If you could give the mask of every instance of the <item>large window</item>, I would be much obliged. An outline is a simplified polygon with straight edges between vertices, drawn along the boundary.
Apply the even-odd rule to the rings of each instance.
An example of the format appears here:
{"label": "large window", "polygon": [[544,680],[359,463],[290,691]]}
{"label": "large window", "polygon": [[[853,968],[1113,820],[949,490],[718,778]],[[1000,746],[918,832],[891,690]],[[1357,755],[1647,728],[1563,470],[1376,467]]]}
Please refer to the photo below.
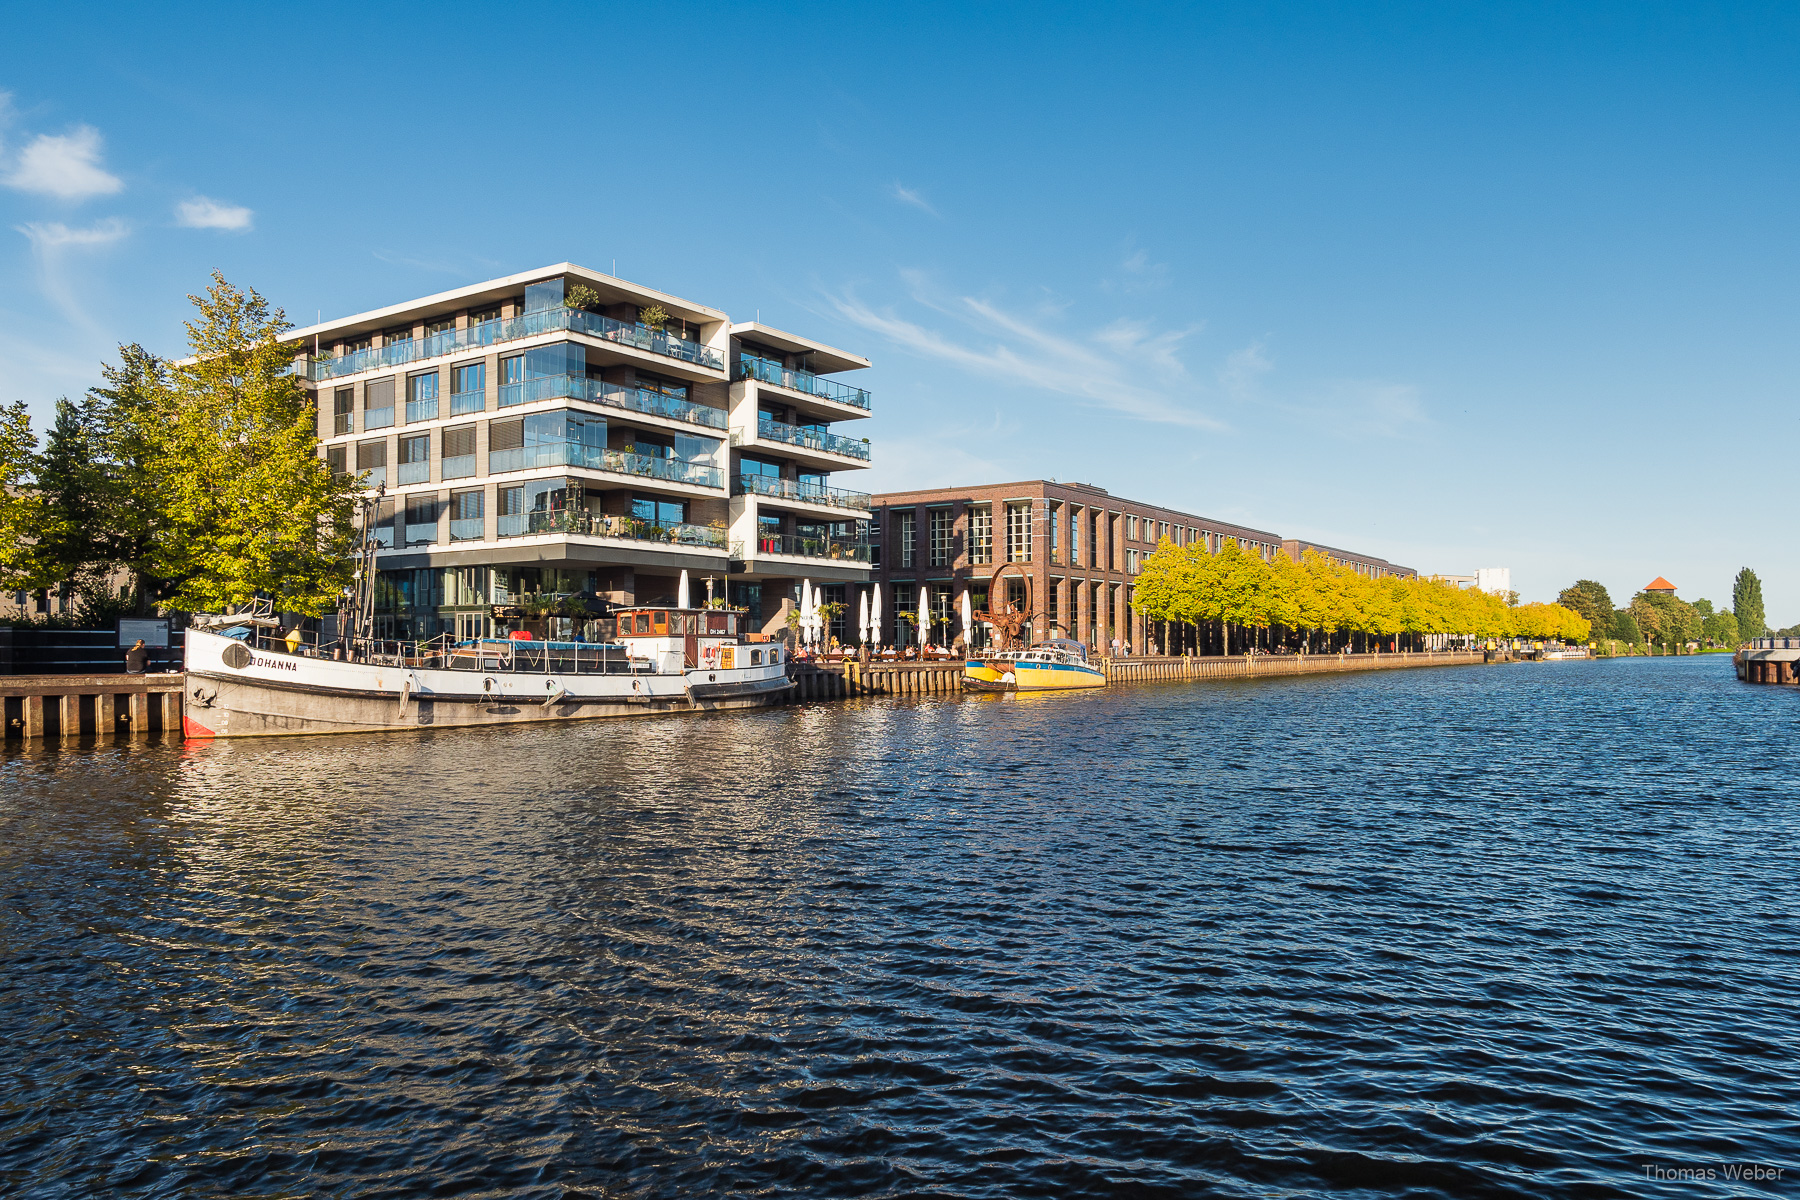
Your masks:
{"label": "large window", "polygon": [[476,426],[472,424],[444,429],[443,437],[442,479],[465,478],[476,474]]}
{"label": "large window", "polygon": [[630,497],[633,518],[664,528],[684,524],[686,520],[686,505],[684,501],[636,495]]}
{"label": "large window", "polygon": [[1126,539],[1129,541],[1135,541],[1139,540],[1139,518],[1133,514],[1126,517]]}
{"label": "large window", "polygon": [[354,388],[348,387],[336,389],[333,400],[333,436],[353,433]]}
{"label": "large window", "polygon": [[1139,561],[1140,551],[1134,548],[1126,550],[1127,574],[1135,575],[1139,573]]}
{"label": "large window", "polygon": [[372,489],[386,482],[386,456],[387,444],[385,439],[377,439],[358,443],[356,450],[356,468],[359,473],[366,473],[362,485]]}
{"label": "large window", "polygon": [[399,442],[399,461],[396,483],[401,484],[428,482],[430,478],[430,436],[426,434],[401,438]]}
{"label": "large window", "polygon": [[348,473],[346,447],[342,446],[327,447],[326,456],[328,466],[334,477],[340,477]]}
{"label": "large window", "polygon": [[1051,503],[1048,507],[1049,518],[1048,522],[1049,554],[1051,563],[1060,563],[1061,543],[1060,536],[1061,514],[1061,506]]}
{"label": "large window", "polygon": [[969,559],[972,564],[991,564],[993,560],[993,515],[991,504],[970,505],[968,512]]}
{"label": "large window", "polygon": [[564,411],[535,414],[511,421],[496,421],[490,427],[489,472],[495,473],[545,466],[573,465],[600,468],[605,464],[607,432],[605,418],[576,416]]}
{"label": "large window", "polygon": [[364,430],[370,430],[394,426],[394,379],[388,378],[368,382],[365,386],[364,397]]}
{"label": "large window", "polygon": [[408,423],[436,419],[439,415],[439,397],[438,374],[436,370],[412,375],[407,378],[407,407],[406,418]]}
{"label": "large window", "polygon": [[451,368],[451,415],[482,411],[485,406],[485,363],[478,362]]}
{"label": "large window", "polygon": [[1070,565],[1081,565],[1081,524],[1079,511],[1069,505],[1068,510],[1068,552]]}
{"label": "large window", "polygon": [[916,514],[912,511],[903,511],[896,514],[897,565],[902,568],[912,568],[915,564],[916,525]]}
{"label": "large window", "polygon": [[896,647],[901,647],[918,644],[915,626],[907,617],[916,616],[918,592],[915,585],[908,583],[896,583],[893,587],[893,610],[889,619],[892,631],[889,641]]}
{"label": "large window", "polygon": [[949,566],[953,556],[953,514],[950,508],[934,508],[928,511],[929,523],[929,565],[933,567]]}
{"label": "large window", "polygon": [[583,488],[578,480],[561,478],[528,481],[522,484],[501,488],[498,493],[497,532],[500,537],[514,536],[556,528],[564,514],[583,508]]}
{"label": "large window", "polygon": [[438,538],[439,501],[436,494],[428,493],[423,495],[408,496],[405,500],[405,541],[408,545],[434,543]]}
{"label": "large window", "polygon": [[450,504],[450,537],[452,541],[479,540],[484,537],[484,492],[479,489],[452,492]]}
{"label": "large window", "polygon": [[1032,504],[1028,501],[1006,504],[1006,544],[1008,561],[1032,562],[1031,534],[1032,518]]}

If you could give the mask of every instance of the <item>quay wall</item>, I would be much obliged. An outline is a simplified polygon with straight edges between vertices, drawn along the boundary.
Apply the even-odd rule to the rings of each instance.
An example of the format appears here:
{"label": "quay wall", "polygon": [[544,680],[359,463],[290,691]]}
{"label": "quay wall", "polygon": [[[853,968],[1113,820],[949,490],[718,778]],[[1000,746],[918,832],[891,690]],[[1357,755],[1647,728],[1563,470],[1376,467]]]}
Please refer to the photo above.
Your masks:
{"label": "quay wall", "polygon": [[30,740],[70,740],[85,736],[123,738],[160,733],[183,733],[184,673],[163,673],[159,674],[41,675],[0,675],[0,706],[4,706],[4,738]]}
{"label": "quay wall", "polygon": [[[1103,658],[1096,660],[1106,674],[1109,684],[1165,681],[1231,679],[1438,666],[1476,665],[1485,662],[1482,650],[1409,653],[1379,653],[1278,656]],[[796,669],[793,701],[837,699],[857,696],[942,694],[962,691],[963,662],[904,663],[861,663],[850,659],[840,666],[801,665]]]}

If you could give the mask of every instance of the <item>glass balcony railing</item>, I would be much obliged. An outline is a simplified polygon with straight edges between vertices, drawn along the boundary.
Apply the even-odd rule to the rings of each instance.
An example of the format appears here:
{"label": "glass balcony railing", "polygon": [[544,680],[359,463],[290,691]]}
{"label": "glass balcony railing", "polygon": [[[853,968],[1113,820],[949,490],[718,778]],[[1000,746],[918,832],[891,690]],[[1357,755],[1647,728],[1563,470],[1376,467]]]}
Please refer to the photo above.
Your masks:
{"label": "glass balcony railing", "polygon": [[803,370],[787,368],[766,359],[745,357],[738,360],[733,369],[733,380],[752,378],[759,381],[820,397],[827,400],[868,410],[871,406],[869,392]]}
{"label": "glass balcony railing", "polygon": [[483,411],[485,406],[485,392],[477,390],[473,391],[455,393],[451,394],[451,415],[457,415]]}
{"label": "glass balcony railing", "polygon": [[409,524],[405,526],[405,540],[407,545],[426,544],[435,543],[438,535],[438,526],[435,522],[431,524],[416,525]]}
{"label": "glass balcony railing", "polygon": [[364,430],[369,431],[394,426],[394,411],[393,406],[382,408],[364,410]]}
{"label": "glass balcony railing", "polygon": [[574,399],[668,418],[713,429],[725,429],[726,419],[724,411],[650,390],[606,383],[581,376],[563,374],[536,378],[500,386],[498,398],[499,408],[552,399]]}
{"label": "glass balcony railing", "polygon": [[442,478],[447,480],[470,477],[476,474],[477,457],[471,453],[470,455],[445,456],[442,460]]}
{"label": "glass balcony railing", "polygon": [[307,376],[316,382],[387,367],[391,367],[558,331],[569,331],[633,347],[714,370],[724,370],[724,356],[717,350],[673,335],[575,309],[555,308],[504,320],[489,321],[458,330],[312,361]]}
{"label": "glass balcony railing", "polygon": [[870,511],[872,498],[870,494],[754,474],[740,474],[737,478],[738,494],[749,494],[861,511]]}
{"label": "glass balcony railing", "polygon": [[396,481],[397,485],[430,482],[430,466],[429,461],[400,463],[397,468]]}
{"label": "glass balcony railing", "polygon": [[452,541],[482,540],[485,534],[483,519],[478,517],[469,519],[451,519],[450,524],[450,536]]}
{"label": "glass balcony railing", "polygon": [[436,419],[439,415],[439,401],[435,397],[425,400],[406,401],[406,421],[410,423]]}
{"label": "glass balcony railing", "polygon": [[713,488],[723,487],[723,472],[717,467],[592,446],[577,442],[562,441],[489,452],[489,474],[544,467],[577,467]]}
{"label": "glass balcony railing", "polygon": [[760,439],[778,441],[812,450],[848,456],[868,461],[870,457],[870,447],[866,440],[856,439],[770,420],[758,420],[757,435]]}
{"label": "glass balcony railing", "polygon": [[707,549],[722,550],[728,548],[725,528],[682,523],[664,525],[631,517],[594,514],[580,508],[499,517],[498,534],[503,537],[559,533]]}
{"label": "glass balcony railing", "polygon": [[763,535],[756,538],[757,554],[762,555],[783,555],[861,563],[871,562],[871,544],[844,539],[805,537],[794,535]]}

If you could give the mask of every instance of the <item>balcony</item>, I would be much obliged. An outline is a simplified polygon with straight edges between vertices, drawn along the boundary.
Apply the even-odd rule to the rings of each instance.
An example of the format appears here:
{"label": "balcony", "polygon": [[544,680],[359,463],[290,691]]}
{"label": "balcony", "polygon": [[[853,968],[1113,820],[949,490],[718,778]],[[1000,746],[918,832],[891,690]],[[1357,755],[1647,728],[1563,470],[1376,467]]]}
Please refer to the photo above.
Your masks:
{"label": "balcony", "polygon": [[484,411],[485,405],[485,391],[472,391],[452,393],[450,400],[451,404],[451,415],[459,415]]}
{"label": "balcony", "polygon": [[845,539],[806,537],[795,535],[761,535],[755,541],[757,555],[782,555],[866,564],[871,563],[871,548],[869,543]]}
{"label": "balcony", "polygon": [[815,396],[833,402],[869,410],[871,406],[869,392],[803,370],[786,368],[767,359],[743,357],[734,364],[732,379],[737,380],[751,379]]}
{"label": "balcony", "polygon": [[581,509],[560,510],[498,517],[498,536],[506,537],[559,533],[713,550],[728,549],[725,528],[686,524],[661,525],[631,517],[596,515]]}
{"label": "balcony", "polygon": [[382,347],[365,349],[334,358],[317,359],[310,364],[307,375],[314,383],[363,372],[406,364],[559,331],[574,332],[647,351],[713,370],[724,370],[724,357],[720,352],[682,338],[575,309],[559,308],[530,313],[508,320],[489,321],[460,330],[447,331],[420,339],[410,339]]}
{"label": "balcony", "polygon": [[737,478],[737,494],[761,496],[865,512],[870,511],[872,498],[870,494],[753,474],[740,474]]}
{"label": "balcony", "polygon": [[605,383],[580,376],[564,374],[535,378],[518,383],[501,385],[498,391],[498,404],[501,408],[550,399],[573,399],[671,419],[712,429],[725,429],[726,419],[724,411],[648,390]]}
{"label": "balcony", "polygon": [[870,457],[870,446],[866,440],[850,438],[771,420],[759,419],[757,433],[758,439],[782,442],[814,451],[842,455],[868,461]]}
{"label": "balcony", "polygon": [[577,467],[711,488],[723,488],[723,472],[717,467],[591,446],[579,442],[560,441],[489,452],[489,474],[544,467]]}

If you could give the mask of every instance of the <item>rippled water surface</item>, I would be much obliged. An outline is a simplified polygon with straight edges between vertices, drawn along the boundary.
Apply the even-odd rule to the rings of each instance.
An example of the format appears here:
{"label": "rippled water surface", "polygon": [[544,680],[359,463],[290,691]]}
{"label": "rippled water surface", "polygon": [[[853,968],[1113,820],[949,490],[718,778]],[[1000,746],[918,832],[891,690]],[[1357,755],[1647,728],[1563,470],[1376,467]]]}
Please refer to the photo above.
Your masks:
{"label": "rippled water surface", "polygon": [[[45,1196],[1442,1196],[1790,1194],[1800,1188],[1800,1004],[1796,998],[1800,693],[1739,685],[1722,657],[1391,672],[1253,683],[1121,687],[1091,694],[833,704],[711,719],[657,718],[541,729],[16,752],[0,764],[0,1192]],[[1785,1169],[1775,1185],[1646,1179],[1657,1170],[1747,1162]]]}

